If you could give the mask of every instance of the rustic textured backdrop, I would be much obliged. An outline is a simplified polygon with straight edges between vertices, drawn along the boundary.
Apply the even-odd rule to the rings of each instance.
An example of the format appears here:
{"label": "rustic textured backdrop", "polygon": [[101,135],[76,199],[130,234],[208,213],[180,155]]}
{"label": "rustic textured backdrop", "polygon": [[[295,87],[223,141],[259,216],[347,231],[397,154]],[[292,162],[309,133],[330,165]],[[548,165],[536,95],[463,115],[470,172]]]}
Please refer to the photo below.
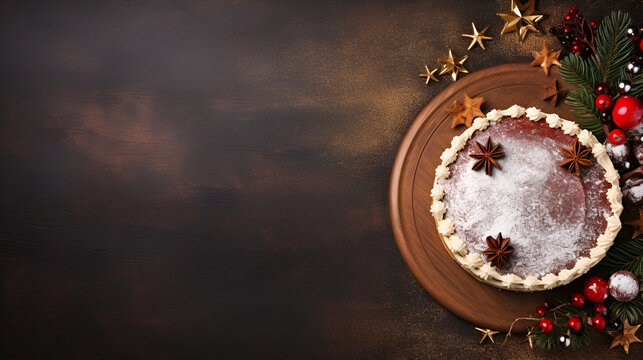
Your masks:
{"label": "rustic textured backdrop", "polygon": [[[516,339],[506,347],[476,344],[480,336],[471,325],[446,312],[429,297],[410,274],[394,243],[387,212],[388,178],[398,145],[412,120],[432,97],[451,83],[447,78],[426,88],[417,74],[452,48],[457,55],[470,54],[466,67],[471,71],[503,63],[529,60],[544,38],[532,34],[521,44],[515,34],[499,36],[502,22],[494,13],[509,9],[509,1],[184,1],[4,1],[0,6],[0,327],[0,358],[212,358],[229,353],[236,357],[399,358],[547,358],[549,354],[529,350]],[[614,7],[630,11],[641,24],[642,1],[576,1],[588,17],[599,19]],[[465,51],[469,41],[459,35],[470,30],[472,20],[481,28],[490,23],[488,50]],[[538,8],[550,16],[540,24],[544,31],[561,17],[571,1],[537,1]],[[582,352],[562,351],[566,357],[621,357],[622,351],[607,352],[608,337]],[[643,355],[643,344],[632,346],[634,357]]]}

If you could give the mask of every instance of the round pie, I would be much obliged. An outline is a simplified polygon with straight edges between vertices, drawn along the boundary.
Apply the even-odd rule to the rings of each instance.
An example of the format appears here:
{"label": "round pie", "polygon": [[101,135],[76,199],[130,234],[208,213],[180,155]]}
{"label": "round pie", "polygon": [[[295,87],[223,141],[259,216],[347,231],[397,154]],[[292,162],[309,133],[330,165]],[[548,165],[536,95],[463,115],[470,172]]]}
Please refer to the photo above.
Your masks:
{"label": "round pie", "polygon": [[483,118],[477,118],[471,127],[452,140],[451,146],[442,153],[433,185],[431,211],[436,221],[438,232],[452,256],[461,266],[480,280],[497,287],[519,291],[534,291],[550,289],[568,283],[582,275],[603,258],[621,227],[619,217],[622,210],[619,176],[607,154],[605,146],[599,142],[591,132],[580,129],[576,123],[562,119],[555,114],[546,114],[535,108],[525,109],[515,105],[505,110],[493,110]]}

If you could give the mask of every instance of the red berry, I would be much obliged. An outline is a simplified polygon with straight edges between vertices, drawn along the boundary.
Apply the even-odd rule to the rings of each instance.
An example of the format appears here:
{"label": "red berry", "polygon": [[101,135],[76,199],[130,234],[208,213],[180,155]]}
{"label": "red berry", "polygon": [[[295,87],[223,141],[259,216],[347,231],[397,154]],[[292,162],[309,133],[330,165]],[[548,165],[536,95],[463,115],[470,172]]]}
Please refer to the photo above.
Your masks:
{"label": "red berry", "polygon": [[598,25],[596,21],[590,21],[589,24],[590,28],[595,29],[593,30],[597,29]]}
{"label": "red berry", "polygon": [[620,145],[624,144],[627,139],[627,137],[624,131],[620,129],[613,129],[609,134],[609,141],[614,145]]}
{"label": "red berry", "polygon": [[576,38],[575,36],[572,42],[574,43],[572,44],[580,44],[581,42],[580,38],[576,36]]}
{"label": "red berry", "polygon": [[643,104],[636,97],[625,95],[617,99],[612,110],[612,115],[614,123],[620,128],[626,130],[636,127],[643,119]]}
{"label": "red berry", "polygon": [[604,279],[600,277],[596,276],[590,276],[586,281],[583,288],[583,292],[585,296],[591,301],[595,303],[602,303],[607,299],[609,295],[608,282]]}
{"label": "red berry", "polygon": [[574,333],[578,333],[581,330],[582,326],[582,321],[577,317],[573,317],[568,320],[568,326]]}
{"label": "red berry", "polygon": [[544,316],[547,312],[548,311],[547,307],[543,306],[538,306],[536,310],[536,313],[540,316]]}
{"label": "red berry", "polygon": [[540,321],[539,325],[541,328],[543,333],[546,334],[550,333],[553,331],[554,327],[552,320],[548,319],[544,319]]}
{"label": "red berry", "polygon": [[563,32],[566,33],[570,33],[574,31],[574,28],[570,25],[568,25],[564,27]]}
{"label": "red berry", "polygon": [[597,316],[592,317],[592,327],[597,330],[600,331],[604,330],[606,327],[607,323],[606,318],[600,315],[595,315]]}
{"label": "red berry", "polygon": [[639,45],[639,46],[642,52],[643,50],[643,39],[642,37]]}
{"label": "red berry", "polygon": [[604,111],[605,111],[611,108],[613,104],[612,103],[612,99],[611,95],[607,94],[602,94],[598,96],[596,100],[596,105],[599,110]]}
{"label": "red berry", "polygon": [[598,303],[594,305],[594,313],[597,315],[607,316],[608,310],[607,306],[603,303]]}
{"label": "red berry", "polygon": [[596,95],[604,94],[605,93],[609,93],[610,88],[608,84],[604,83],[601,83],[597,84],[594,91]]}
{"label": "red berry", "polygon": [[567,22],[570,22],[572,20],[572,16],[568,14],[564,16],[564,20]]}
{"label": "red berry", "polygon": [[579,51],[581,50],[579,45],[573,45],[572,47],[572,51],[575,53],[581,52]]}
{"label": "red berry", "polygon": [[580,307],[584,305],[585,303],[585,297],[580,293],[575,293],[574,295],[573,293],[571,300],[571,304],[575,307]]}
{"label": "red berry", "polygon": [[571,14],[574,14],[578,12],[578,7],[576,5],[572,5],[569,10],[570,15]]}

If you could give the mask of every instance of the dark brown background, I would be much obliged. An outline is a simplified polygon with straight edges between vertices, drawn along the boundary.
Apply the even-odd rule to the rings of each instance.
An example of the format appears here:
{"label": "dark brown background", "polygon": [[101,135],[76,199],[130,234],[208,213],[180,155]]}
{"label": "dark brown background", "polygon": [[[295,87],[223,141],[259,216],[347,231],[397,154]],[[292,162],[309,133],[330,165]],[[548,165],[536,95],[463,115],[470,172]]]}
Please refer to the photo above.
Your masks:
{"label": "dark brown background", "polygon": [[[479,337],[473,326],[453,316],[436,304],[414,280],[395,246],[387,213],[388,180],[397,147],[410,123],[426,103],[451,82],[446,77],[426,88],[417,74],[452,48],[458,56],[470,54],[466,67],[471,71],[503,63],[529,60],[531,51],[540,48],[543,37],[531,35],[521,45],[514,34],[499,36],[502,23],[495,13],[509,8],[509,1],[237,1],[39,1],[4,1],[0,7],[0,192],[0,253],[1,307],[0,358],[215,358],[224,354],[236,357],[395,358],[545,358],[552,355],[531,350],[515,338],[506,348],[477,344]],[[465,51],[471,20],[480,27],[490,23],[488,50]],[[565,357],[621,357],[622,351],[606,351],[610,339],[604,336],[587,351],[561,351]],[[572,3],[539,0],[538,9],[551,16],[541,26],[545,31]],[[613,8],[613,1],[576,1],[591,18],[600,18]],[[618,8],[641,14],[642,2],[619,1]],[[643,355],[643,344],[634,344],[631,356]]]}

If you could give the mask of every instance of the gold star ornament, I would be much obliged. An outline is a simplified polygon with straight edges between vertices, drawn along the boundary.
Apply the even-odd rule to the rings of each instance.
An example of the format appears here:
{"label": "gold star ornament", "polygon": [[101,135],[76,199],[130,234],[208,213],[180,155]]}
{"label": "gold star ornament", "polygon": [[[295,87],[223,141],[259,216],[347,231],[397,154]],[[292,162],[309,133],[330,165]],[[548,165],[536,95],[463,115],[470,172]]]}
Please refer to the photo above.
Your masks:
{"label": "gold star ornament", "polygon": [[484,329],[476,327],[474,328],[479,331],[484,335],[480,341],[480,344],[482,344],[486,338],[488,338],[492,341],[491,342],[495,344],[495,342],[493,338],[493,335],[497,334],[500,332],[488,329]]}
{"label": "gold star ornament", "polygon": [[436,81],[434,82],[439,82],[438,78],[434,76],[434,73],[438,70],[437,68],[433,70],[429,70],[428,66],[425,65],[426,74],[421,74],[418,76],[422,77],[426,77],[426,80],[425,85],[428,85],[431,80]]}
{"label": "gold star ornament", "polygon": [[466,127],[472,127],[473,120],[477,117],[484,117],[485,115],[481,110],[481,106],[485,99],[481,97],[471,98],[465,93],[464,96],[464,102],[461,104],[455,101],[451,107],[444,110],[452,117],[451,129],[463,123]]}
{"label": "gold star ornament", "polygon": [[503,34],[516,31],[519,35],[522,42],[529,31],[540,33],[536,26],[538,21],[542,20],[544,15],[535,13],[535,0],[529,0],[523,4],[514,0],[511,0],[511,8],[509,12],[501,13],[496,13],[505,23],[500,33]]}
{"label": "gold star ornament", "polygon": [[531,328],[528,328],[528,331],[525,338],[522,342],[528,342],[529,345],[531,349],[533,349],[533,345],[532,334],[534,328],[533,327],[529,327]]}
{"label": "gold star ornament", "polygon": [[610,346],[610,350],[611,349],[618,346],[622,346],[626,354],[629,354],[629,350],[630,344],[638,342],[643,342],[637,338],[635,334],[641,325],[640,324],[635,326],[630,325],[628,319],[624,323],[623,332],[621,333],[617,331],[609,331],[608,333],[614,338]]}
{"label": "gold star ornament", "polygon": [[487,36],[483,35],[488,29],[489,27],[488,25],[483,29],[479,33],[474,23],[472,21],[473,34],[462,34],[463,37],[467,37],[472,39],[472,40],[467,50],[469,50],[473,47],[474,47],[476,43],[484,50],[486,50],[483,43],[483,40],[492,40],[492,37]]}
{"label": "gold star ornament", "polygon": [[453,81],[456,81],[459,73],[463,73],[465,74],[469,73],[467,69],[463,66],[464,62],[468,59],[468,56],[466,55],[460,58],[454,56],[451,50],[449,48],[448,57],[445,59],[441,59],[437,61],[442,65],[440,70],[439,75],[450,73]]}
{"label": "gold star ornament", "polygon": [[533,52],[534,58],[530,65],[533,66],[539,66],[543,68],[545,74],[548,75],[550,67],[554,65],[558,66],[562,65],[558,59],[561,52],[560,50],[553,52],[549,49],[546,40],[543,44],[543,49],[539,52]]}

